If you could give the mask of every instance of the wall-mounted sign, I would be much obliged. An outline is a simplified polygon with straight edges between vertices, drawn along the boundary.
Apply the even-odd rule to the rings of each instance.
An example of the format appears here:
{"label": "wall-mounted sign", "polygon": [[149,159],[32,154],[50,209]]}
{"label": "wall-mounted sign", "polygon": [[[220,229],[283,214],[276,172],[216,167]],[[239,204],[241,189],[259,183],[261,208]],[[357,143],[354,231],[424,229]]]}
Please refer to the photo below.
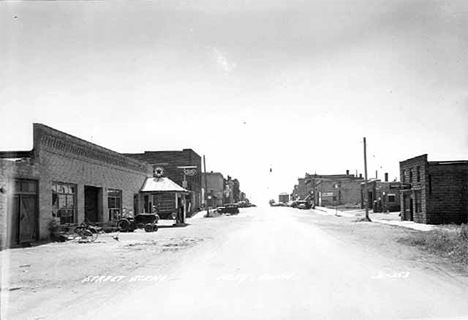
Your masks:
{"label": "wall-mounted sign", "polygon": [[197,173],[197,169],[195,168],[184,168],[184,174],[188,176],[195,176]]}
{"label": "wall-mounted sign", "polygon": [[390,189],[411,189],[411,184],[405,183],[390,183]]}
{"label": "wall-mounted sign", "polygon": [[158,178],[163,176],[164,170],[162,167],[155,167],[153,173],[154,177],[158,177]]}

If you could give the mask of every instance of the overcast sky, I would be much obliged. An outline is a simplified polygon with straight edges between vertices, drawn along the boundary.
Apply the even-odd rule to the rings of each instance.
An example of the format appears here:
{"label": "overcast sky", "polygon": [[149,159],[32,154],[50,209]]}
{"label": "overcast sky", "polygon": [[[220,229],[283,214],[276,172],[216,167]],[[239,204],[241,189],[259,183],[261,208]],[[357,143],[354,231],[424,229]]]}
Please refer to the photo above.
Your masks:
{"label": "overcast sky", "polygon": [[32,148],[32,123],[39,122],[119,152],[141,152],[145,150],[178,150],[191,147],[200,155],[206,155],[208,169],[238,178],[244,191],[257,202],[276,197],[281,191],[291,192],[297,178],[315,172],[323,174],[363,172],[363,136],[368,140],[369,177],[389,171],[391,180],[399,175],[399,161],[428,152],[429,160],[468,160],[468,1],[399,1],[186,0],[176,1],[86,2],[82,1],[0,2],[0,107],[3,133],[0,137],[0,150],[27,150]]}

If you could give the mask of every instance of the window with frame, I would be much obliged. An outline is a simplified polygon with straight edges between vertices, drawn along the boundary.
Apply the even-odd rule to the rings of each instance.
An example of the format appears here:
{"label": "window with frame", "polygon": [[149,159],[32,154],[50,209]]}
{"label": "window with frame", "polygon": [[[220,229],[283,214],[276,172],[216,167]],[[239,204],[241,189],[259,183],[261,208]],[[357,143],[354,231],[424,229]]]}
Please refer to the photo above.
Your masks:
{"label": "window with frame", "polygon": [[52,182],[52,212],[53,216],[60,219],[60,224],[74,223],[76,214],[76,184],[71,184],[56,182]]}
{"label": "window with frame", "polygon": [[429,195],[432,195],[432,177],[430,174],[428,179],[429,181]]}
{"label": "window with frame", "polygon": [[117,189],[108,189],[108,205],[109,217],[109,221],[115,221],[120,219],[121,218],[122,206],[122,191]]}
{"label": "window with frame", "polygon": [[395,194],[388,194],[388,202],[395,202],[396,198]]}
{"label": "window with frame", "polygon": [[415,191],[415,212],[418,213],[422,212],[422,202],[421,191]]}
{"label": "window with frame", "polygon": [[413,183],[413,169],[410,169],[409,174],[409,183]]}
{"label": "window with frame", "polygon": [[421,180],[421,167],[419,166],[417,166],[417,173],[416,171],[417,178],[417,182],[420,182]]}

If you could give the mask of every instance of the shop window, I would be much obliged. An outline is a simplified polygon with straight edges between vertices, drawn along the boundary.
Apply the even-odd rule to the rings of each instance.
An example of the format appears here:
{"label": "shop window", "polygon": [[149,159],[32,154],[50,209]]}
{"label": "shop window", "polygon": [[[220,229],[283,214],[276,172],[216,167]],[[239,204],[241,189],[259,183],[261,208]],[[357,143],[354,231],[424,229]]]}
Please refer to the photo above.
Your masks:
{"label": "shop window", "polygon": [[121,190],[113,189],[109,189],[108,192],[108,203],[109,217],[109,221],[115,221],[120,219],[122,210],[122,192]]}
{"label": "shop window", "polygon": [[395,202],[396,198],[395,194],[388,194],[388,202]]}
{"label": "shop window", "polygon": [[60,219],[60,224],[74,223],[76,214],[76,185],[56,182],[52,182],[52,212],[53,216]]}

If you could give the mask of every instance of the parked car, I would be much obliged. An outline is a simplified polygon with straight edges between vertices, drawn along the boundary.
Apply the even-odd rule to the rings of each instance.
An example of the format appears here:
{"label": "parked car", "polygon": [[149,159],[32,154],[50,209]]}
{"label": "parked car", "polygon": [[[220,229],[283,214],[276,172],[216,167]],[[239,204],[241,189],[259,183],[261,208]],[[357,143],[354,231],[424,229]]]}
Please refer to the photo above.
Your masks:
{"label": "parked car", "polygon": [[239,214],[239,210],[237,204],[230,203],[232,204],[226,204],[222,207],[218,207],[217,210],[220,213]]}
{"label": "parked car", "polygon": [[297,201],[297,203],[296,207],[299,209],[310,209],[312,207],[312,203],[308,201],[304,200],[299,200],[301,201]]}
{"label": "parked car", "polygon": [[125,217],[119,220],[117,224],[118,230],[122,232],[132,232],[136,229],[143,229],[147,232],[155,232],[159,230],[157,224],[160,219],[159,215],[155,213],[149,214],[142,213],[136,215],[133,217]]}

